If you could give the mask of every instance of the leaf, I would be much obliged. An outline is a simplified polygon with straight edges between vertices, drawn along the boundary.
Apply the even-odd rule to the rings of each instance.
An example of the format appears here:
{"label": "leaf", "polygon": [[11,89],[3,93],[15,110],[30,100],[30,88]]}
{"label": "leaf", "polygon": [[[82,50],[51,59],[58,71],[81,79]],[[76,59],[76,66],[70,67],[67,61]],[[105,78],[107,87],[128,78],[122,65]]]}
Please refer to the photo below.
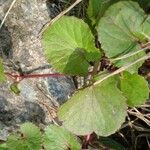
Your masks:
{"label": "leaf", "polygon": [[74,150],[80,150],[81,148],[81,146],[77,138],[78,137],[76,137],[69,132],[63,128],[53,125],[48,126],[45,130],[44,143],[46,149],[49,150],[69,150],[67,149]]}
{"label": "leaf", "polygon": [[0,150],[7,150],[7,146],[6,143],[2,143],[4,144],[0,144]]}
{"label": "leaf", "polygon": [[17,95],[19,95],[21,91],[20,90],[18,87],[18,83],[15,82],[11,84],[10,87],[11,91],[15,93]]}
{"label": "leaf", "polygon": [[13,135],[9,136],[7,143],[7,148],[8,146],[9,150],[34,150],[32,149],[36,150],[40,150],[41,148],[42,140],[40,131],[38,127],[31,123],[24,123],[21,127],[21,131],[22,135],[21,136],[17,135]]}
{"label": "leaf", "polygon": [[[148,26],[149,23],[147,19],[145,21],[146,16],[143,10],[139,7],[138,3],[130,1],[121,1],[109,7],[104,16],[99,22],[97,29],[100,42],[101,42],[102,48],[108,58],[116,58],[116,57],[124,55],[130,52],[134,52],[141,49],[140,45],[139,43],[147,40],[147,36],[143,35],[148,33],[144,32],[150,30],[150,26]],[[129,58],[121,60],[116,62],[116,66],[120,67],[127,63],[129,63],[136,60],[140,57],[142,57],[146,53],[142,52]],[[137,72],[137,70],[141,65],[144,62],[140,62],[135,66],[128,71],[133,72]],[[145,31],[145,26],[147,26],[147,28]],[[141,34],[142,36],[143,34],[142,39],[141,38]]]}
{"label": "leaf", "polygon": [[89,4],[87,9],[87,13],[88,17],[92,22],[93,25],[96,24],[103,15],[105,11],[106,11],[109,6],[118,1],[120,0],[89,0]]}
{"label": "leaf", "polygon": [[4,73],[4,69],[1,58],[0,61],[0,82],[2,82],[6,80],[6,77]]}
{"label": "leaf", "polygon": [[7,143],[6,141],[7,146],[7,150],[29,150],[26,144],[27,143],[22,142],[22,140],[19,140],[17,135],[10,135],[8,138]]}
{"label": "leaf", "polygon": [[81,20],[74,17],[69,17],[65,16],[61,18],[47,29],[44,33],[42,41],[43,41],[43,45],[45,49],[45,53],[47,57],[49,62],[60,72],[65,74],[78,75],[86,75],[88,72],[89,62],[98,60],[100,58],[100,54],[99,50],[95,47],[94,42],[94,38],[92,34],[88,25]]}
{"label": "leaf", "polygon": [[93,132],[101,136],[107,136],[115,132],[121,125],[124,121],[126,114],[126,98],[122,95],[121,91],[117,88],[116,84],[117,84],[115,79],[113,78],[109,78],[109,79],[104,81],[100,84],[83,89],[76,93],[70,100],[60,107],[58,114],[59,118],[63,121],[63,125],[65,128],[78,135],[85,135],[89,134]]}
{"label": "leaf", "polygon": [[149,38],[150,40],[150,16],[147,16],[145,21],[142,26],[142,32],[143,30],[142,34],[143,34]]}
{"label": "leaf", "polygon": [[[107,9],[113,4],[119,1],[122,1],[120,0],[89,0],[89,2],[87,10],[87,15],[90,20],[91,20],[93,25],[96,24],[97,24],[97,23],[104,14]],[[148,0],[132,0],[139,3],[141,7],[145,9],[147,12],[150,7],[150,1]]]}
{"label": "leaf", "polygon": [[131,74],[127,72],[124,72],[122,75],[120,81],[121,79],[120,86],[121,90],[127,99],[127,102],[129,106],[133,107],[138,106],[144,103],[149,97],[149,87],[147,81],[141,76],[137,74]]}

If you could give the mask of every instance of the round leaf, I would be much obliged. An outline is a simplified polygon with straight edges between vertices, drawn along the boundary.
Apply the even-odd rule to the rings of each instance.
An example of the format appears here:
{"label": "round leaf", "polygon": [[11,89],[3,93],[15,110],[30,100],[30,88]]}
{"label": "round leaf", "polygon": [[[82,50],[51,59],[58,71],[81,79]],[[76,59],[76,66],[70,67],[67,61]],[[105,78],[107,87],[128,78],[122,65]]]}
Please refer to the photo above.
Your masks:
{"label": "round leaf", "polygon": [[45,130],[44,141],[44,145],[47,150],[63,150],[67,149],[76,150],[80,150],[81,148],[81,146],[77,138],[78,137],[76,137],[66,130],[60,127],[53,125],[48,126]]}
{"label": "round leaf", "polygon": [[65,74],[78,75],[84,75],[88,73],[89,61],[94,61],[100,58],[100,53],[99,51],[96,47],[95,49],[94,38],[92,34],[88,25],[81,20],[74,17],[70,17],[64,16],[57,21],[52,25],[44,32],[42,42],[43,40],[43,45],[45,49],[45,53],[49,61],[54,67],[56,69],[60,72]]}
{"label": "round leaf", "polygon": [[89,87],[78,92],[66,103],[60,107],[58,114],[59,118],[63,121],[63,126],[72,132],[78,135],[86,135],[91,133],[94,132],[99,135],[103,136],[107,136],[115,132],[121,125],[124,121],[126,114],[126,98],[122,95],[121,91],[117,88],[116,81],[114,78],[110,78],[110,79],[103,81],[101,84]]}
{"label": "round leaf", "polygon": [[121,90],[124,94],[126,96],[128,105],[132,107],[138,106],[144,103],[149,97],[149,89],[147,81],[141,76],[137,74],[131,74],[127,72],[125,72],[121,77],[121,82],[120,86]]}
{"label": "round leaf", "polygon": [[[130,1],[121,1],[111,6],[106,12],[104,16],[100,21],[97,27],[99,39],[101,43],[103,49],[105,53],[108,58],[113,58],[124,55],[130,52],[134,52],[140,49],[140,44],[138,43],[142,42],[148,38],[145,36],[147,29],[144,28],[149,28],[150,31],[150,25],[149,27],[147,26],[148,22],[147,18],[145,21],[146,16],[143,10],[139,7],[138,3]],[[116,66],[120,67],[126,64],[127,63],[137,60],[137,59],[145,54],[144,52],[140,52],[142,53],[132,56],[129,58],[115,62]],[[128,71],[132,72],[135,72],[141,66],[142,62],[140,62],[131,69]]]}

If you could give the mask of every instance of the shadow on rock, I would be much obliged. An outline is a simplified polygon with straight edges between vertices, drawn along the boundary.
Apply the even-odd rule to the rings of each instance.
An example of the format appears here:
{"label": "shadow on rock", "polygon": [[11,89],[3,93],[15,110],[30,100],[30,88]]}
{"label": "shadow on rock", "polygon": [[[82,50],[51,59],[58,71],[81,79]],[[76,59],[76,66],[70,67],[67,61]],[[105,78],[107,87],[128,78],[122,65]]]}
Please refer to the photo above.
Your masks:
{"label": "shadow on rock", "polygon": [[12,125],[14,118],[13,111],[8,110],[8,101],[2,96],[0,96],[0,125],[3,124],[7,126],[8,126]]}
{"label": "shadow on rock", "polygon": [[48,9],[49,17],[52,18],[56,17],[61,11],[60,1],[58,0],[47,0],[46,3]]}
{"label": "shadow on rock", "polygon": [[[12,41],[11,34],[8,29],[4,24],[3,26],[0,30],[0,57],[4,58],[8,58],[11,59],[13,55],[12,45]],[[0,22],[1,24],[1,19]]]}
{"label": "shadow on rock", "polygon": [[31,122],[38,124],[36,123],[45,123],[45,114],[43,109],[36,103],[31,102],[27,101],[25,103],[25,111],[21,112],[21,113],[17,118],[18,122],[19,121],[18,123],[23,123],[28,121]]}

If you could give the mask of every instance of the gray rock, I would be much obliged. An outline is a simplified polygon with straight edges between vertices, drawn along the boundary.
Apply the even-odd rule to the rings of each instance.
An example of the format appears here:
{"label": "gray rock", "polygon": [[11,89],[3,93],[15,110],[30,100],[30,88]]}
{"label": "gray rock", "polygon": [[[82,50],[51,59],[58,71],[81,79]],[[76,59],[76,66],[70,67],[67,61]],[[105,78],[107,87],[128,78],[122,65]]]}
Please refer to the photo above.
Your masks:
{"label": "gray rock", "polygon": [[49,94],[53,96],[51,97],[54,97],[59,104],[63,104],[74,92],[75,91],[75,87],[71,78],[67,77],[64,76],[64,77],[47,78],[48,90]]}
{"label": "gray rock", "polygon": [[[3,27],[0,31],[0,56],[4,58],[5,62],[10,65],[5,65],[5,70],[9,72],[18,70],[20,69],[17,68],[21,66],[23,71],[27,73],[54,73],[55,71],[48,63],[44,56],[42,45],[38,35],[44,25],[50,20],[51,12],[48,7],[46,0],[17,0],[17,1],[10,12],[7,18]],[[50,111],[51,107],[54,107],[54,104],[61,104],[65,102],[75,89],[72,79],[68,77],[60,77],[56,78],[48,77],[50,78],[26,79],[22,80],[18,85],[21,91],[20,95],[18,96],[11,92],[9,88],[13,81],[12,79],[8,78],[6,82],[0,84],[0,139],[6,140],[10,130],[20,124],[24,122],[29,121],[33,122],[37,124],[47,124],[52,122],[53,118],[56,114],[51,117]],[[0,0],[0,20],[2,20],[12,1],[13,0]],[[13,62],[19,66],[11,67],[9,60]]]}

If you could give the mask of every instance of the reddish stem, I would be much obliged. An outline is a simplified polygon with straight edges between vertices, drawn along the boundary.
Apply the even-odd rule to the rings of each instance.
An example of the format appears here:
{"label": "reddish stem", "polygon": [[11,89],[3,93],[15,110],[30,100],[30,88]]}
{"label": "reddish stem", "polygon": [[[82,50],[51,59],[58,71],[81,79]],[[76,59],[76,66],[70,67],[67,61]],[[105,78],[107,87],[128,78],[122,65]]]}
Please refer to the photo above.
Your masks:
{"label": "reddish stem", "polygon": [[47,77],[55,77],[64,76],[64,74],[60,74],[56,73],[52,74],[48,73],[49,74],[24,74],[24,75],[9,73],[10,72],[5,72],[5,76],[6,75],[16,80],[18,80],[16,79],[22,80],[26,78],[34,78]]}
{"label": "reddish stem", "polygon": [[89,135],[84,136],[84,140],[83,143],[82,148],[87,149],[88,147],[89,142],[90,143],[91,138],[91,134],[87,134]]}

